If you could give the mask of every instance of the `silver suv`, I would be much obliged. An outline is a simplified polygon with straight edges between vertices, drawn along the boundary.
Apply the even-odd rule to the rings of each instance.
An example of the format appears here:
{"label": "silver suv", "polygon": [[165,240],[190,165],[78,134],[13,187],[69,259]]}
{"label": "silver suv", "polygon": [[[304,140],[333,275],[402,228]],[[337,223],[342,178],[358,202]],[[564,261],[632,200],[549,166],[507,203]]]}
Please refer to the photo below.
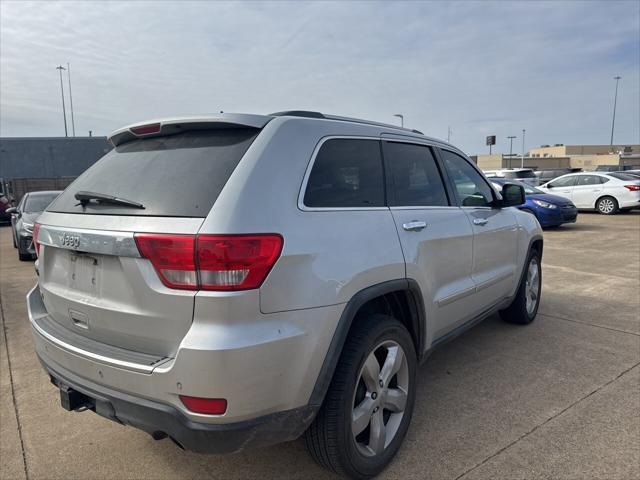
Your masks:
{"label": "silver suv", "polygon": [[311,455],[325,468],[355,478],[369,478],[379,473],[397,453],[409,426],[415,400],[417,366],[433,349],[496,311],[507,321],[526,325],[535,318],[540,298],[543,235],[535,217],[511,207],[523,203],[523,188],[509,183],[498,193],[461,150],[415,131],[377,123],[294,110],[268,115],[223,114],[204,118],[181,118],[134,125],[116,131],[109,137],[115,148],[76,180],[43,213],[35,227],[39,280],[27,299],[37,354],[60,393],[63,408],[76,411],[88,409],[117,422],[143,429],[157,439],[169,437],[180,446],[193,451],[222,453],[304,437]]}

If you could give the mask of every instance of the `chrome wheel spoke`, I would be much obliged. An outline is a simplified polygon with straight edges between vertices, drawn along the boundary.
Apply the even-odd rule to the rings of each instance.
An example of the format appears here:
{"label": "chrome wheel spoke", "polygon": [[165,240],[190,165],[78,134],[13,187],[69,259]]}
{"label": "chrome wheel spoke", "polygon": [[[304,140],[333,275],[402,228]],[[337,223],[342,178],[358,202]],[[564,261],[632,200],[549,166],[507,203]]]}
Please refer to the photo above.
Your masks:
{"label": "chrome wheel spoke", "polygon": [[371,417],[370,435],[368,447],[373,454],[381,454],[385,447],[386,437],[386,427],[384,423],[384,419],[381,408]]}
{"label": "chrome wheel spoke", "polygon": [[380,374],[380,378],[385,386],[388,386],[390,381],[393,377],[399,370],[404,360],[404,353],[400,347],[390,347],[387,351],[387,355]]}
{"label": "chrome wheel spoke", "polygon": [[394,413],[398,413],[404,411],[406,406],[407,398],[406,392],[399,388],[391,389],[387,391],[385,400],[383,404],[383,408],[388,410]]}
{"label": "chrome wheel spoke", "polygon": [[378,378],[380,374],[380,369],[378,361],[373,352],[367,358],[364,364],[362,372],[362,378],[369,392],[374,391],[378,388]]}
{"label": "chrome wheel spoke", "polygon": [[370,397],[366,397],[352,412],[352,432],[354,436],[358,435],[367,428],[371,420],[371,417],[375,403]]}

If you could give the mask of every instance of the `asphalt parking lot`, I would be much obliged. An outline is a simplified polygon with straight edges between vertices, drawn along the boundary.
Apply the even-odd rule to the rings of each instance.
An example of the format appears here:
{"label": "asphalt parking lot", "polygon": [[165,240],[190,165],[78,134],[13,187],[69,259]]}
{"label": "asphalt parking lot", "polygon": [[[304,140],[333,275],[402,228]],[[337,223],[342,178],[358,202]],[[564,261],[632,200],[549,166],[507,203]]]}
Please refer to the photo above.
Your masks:
{"label": "asphalt parking lot", "polygon": [[[546,231],[543,264],[543,297],[537,321],[526,327],[508,325],[493,316],[436,352],[419,371],[418,397],[413,421],[403,448],[381,478],[480,479],[524,479],[551,478],[640,479],[640,211],[611,217],[582,213],[576,224]],[[156,442],[146,433],[117,425],[90,412],[69,413],[60,408],[58,394],[42,370],[33,351],[24,296],[36,281],[32,262],[19,262],[11,244],[10,227],[0,227],[0,295],[2,322],[0,349],[0,475],[1,479],[138,478],[210,478],[233,479],[264,478],[334,478],[312,463],[300,441],[228,456],[205,456],[181,451],[168,440]]]}

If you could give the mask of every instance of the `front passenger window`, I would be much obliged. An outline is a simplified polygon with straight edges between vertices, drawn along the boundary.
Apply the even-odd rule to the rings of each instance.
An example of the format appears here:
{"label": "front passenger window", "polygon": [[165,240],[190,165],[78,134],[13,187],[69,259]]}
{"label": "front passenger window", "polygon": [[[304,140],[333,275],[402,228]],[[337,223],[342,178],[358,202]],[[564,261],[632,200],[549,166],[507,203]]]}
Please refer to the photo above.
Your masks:
{"label": "front passenger window", "polygon": [[489,206],[493,200],[493,191],[489,185],[471,164],[461,156],[446,150],[441,150],[441,155],[450,177],[458,194],[460,205],[466,207],[480,207]]}

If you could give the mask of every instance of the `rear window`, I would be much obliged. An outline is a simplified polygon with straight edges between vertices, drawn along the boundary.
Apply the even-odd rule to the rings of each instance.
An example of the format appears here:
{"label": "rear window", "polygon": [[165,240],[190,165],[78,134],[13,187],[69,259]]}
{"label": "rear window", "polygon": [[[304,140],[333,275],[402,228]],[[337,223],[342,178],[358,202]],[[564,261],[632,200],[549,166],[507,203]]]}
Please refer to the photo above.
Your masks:
{"label": "rear window", "polygon": [[608,175],[617,179],[625,181],[637,181],[639,177],[623,173],[609,173],[606,175]]}
{"label": "rear window", "polygon": [[[48,210],[53,212],[86,214],[152,216],[205,217],[208,213],[239,162],[260,131],[255,129],[238,128],[213,130],[190,131],[170,136],[136,140],[118,146],[91,167],[67,188]],[[73,196],[80,191],[94,192],[114,196],[142,204],[146,208],[140,209],[103,203],[90,202],[83,208]]]}
{"label": "rear window", "polygon": [[339,139],[332,139],[325,142],[319,150],[308,180],[303,202],[307,207],[322,208],[358,208],[381,207],[385,205],[384,188],[384,181],[379,140]]}
{"label": "rear window", "polygon": [[528,178],[535,178],[535,173],[531,170],[527,171],[509,172],[505,172],[505,178],[509,179]]}

